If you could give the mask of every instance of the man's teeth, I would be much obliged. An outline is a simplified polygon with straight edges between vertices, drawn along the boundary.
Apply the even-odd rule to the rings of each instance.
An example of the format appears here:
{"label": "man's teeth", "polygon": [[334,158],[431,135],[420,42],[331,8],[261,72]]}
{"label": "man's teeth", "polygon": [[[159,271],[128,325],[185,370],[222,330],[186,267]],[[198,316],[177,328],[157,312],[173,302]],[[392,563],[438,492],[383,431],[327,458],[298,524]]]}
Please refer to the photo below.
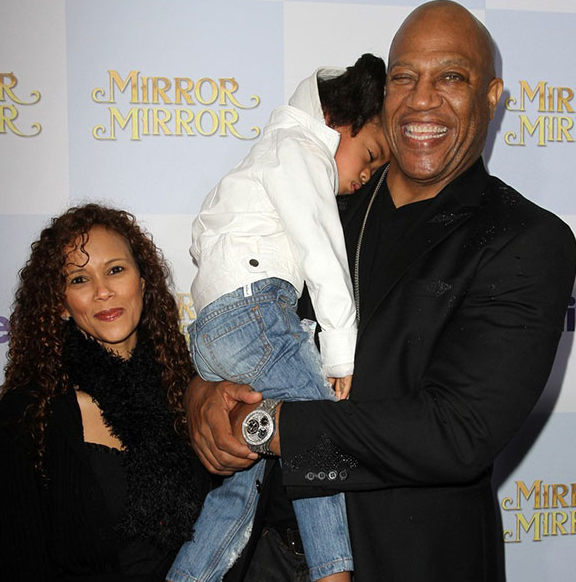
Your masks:
{"label": "man's teeth", "polygon": [[412,124],[404,126],[406,135],[411,138],[417,140],[438,139],[447,133],[448,129],[444,126],[428,124]]}

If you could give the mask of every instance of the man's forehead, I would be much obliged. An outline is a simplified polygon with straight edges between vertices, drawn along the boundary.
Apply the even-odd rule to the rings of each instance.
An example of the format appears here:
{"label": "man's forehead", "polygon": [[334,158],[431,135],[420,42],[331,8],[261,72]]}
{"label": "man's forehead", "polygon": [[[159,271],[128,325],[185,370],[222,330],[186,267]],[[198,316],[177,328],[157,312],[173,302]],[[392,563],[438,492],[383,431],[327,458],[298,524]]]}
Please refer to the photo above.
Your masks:
{"label": "man's forehead", "polygon": [[407,67],[412,66],[422,60],[434,65],[442,67],[447,66],[459,66],[466,67],[472,64],[470,59],[463,55],[459,54],[450,53],[443,51],[421,51],[401,55],[391,63],[390,61],[389,69],[396,67]]}
{"label": "man's forehead", "polygon": [[485,51],[480,39],[471,35],[464,34],[460,31],[447,27],[444,33],[424,34],[409,35],[405,34],[395,38],[390,50],[389,59],[389,69],[398,66],[419,63],[424,63],[436,66],[442,66],[446,64],[458,65],[468,67],[477,66],[482,62]]}

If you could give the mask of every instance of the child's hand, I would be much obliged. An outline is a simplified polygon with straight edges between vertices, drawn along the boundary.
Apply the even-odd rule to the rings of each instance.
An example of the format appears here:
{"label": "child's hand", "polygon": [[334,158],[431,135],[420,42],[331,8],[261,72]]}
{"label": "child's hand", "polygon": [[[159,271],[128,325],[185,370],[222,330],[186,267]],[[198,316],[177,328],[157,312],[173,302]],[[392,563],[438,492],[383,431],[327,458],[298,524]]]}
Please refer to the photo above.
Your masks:
{"label": "child's hand", "polygon": [[336,395],[339,400],[347,399],[350,393],[353,375],[349,375],[341,378],[328,378],[328,380],[335,390]]}

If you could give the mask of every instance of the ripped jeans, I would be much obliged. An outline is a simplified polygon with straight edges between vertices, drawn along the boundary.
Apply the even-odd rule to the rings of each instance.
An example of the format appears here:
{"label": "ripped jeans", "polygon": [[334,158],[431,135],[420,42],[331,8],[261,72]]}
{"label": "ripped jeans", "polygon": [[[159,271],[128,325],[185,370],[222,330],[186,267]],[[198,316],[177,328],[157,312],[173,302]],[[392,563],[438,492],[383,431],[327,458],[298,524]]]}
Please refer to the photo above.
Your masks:
{"label": "ripped jeans", "polygon": [[[292,285],[280,279],[271,278],[258,281],[219,298],[204,308],[190,327],[192,351],[197,371],[205,380],[216,381],[224,379],[248,384],[268,398],[284,400],[304,400],[335,399],[334,393],[321,371],[320,357],[308,330],[303,328],[296,312],[297,294]],[[263,480],[264,462],[260,461],[248,470],[238,472],[225,480],[222,486],[210,492],[195,526],[194,537],[183,545],[167,577],[171,582],[219,582],[241,553],[250,536],[258,498],[257,484]],[[312,581],[338,572],[354,570],[348,531],[344,494],[332,496],[297,500],[293,503]]]}

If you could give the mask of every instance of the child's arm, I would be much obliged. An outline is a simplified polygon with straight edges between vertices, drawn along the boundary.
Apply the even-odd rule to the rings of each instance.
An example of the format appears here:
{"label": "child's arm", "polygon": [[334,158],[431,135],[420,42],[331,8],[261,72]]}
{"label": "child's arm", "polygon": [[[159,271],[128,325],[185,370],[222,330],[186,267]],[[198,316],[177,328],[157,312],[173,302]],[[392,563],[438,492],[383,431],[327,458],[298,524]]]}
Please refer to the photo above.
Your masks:
{"label": "child's arm", "polygon": [[335,198],[337,179],[335,163],[329,152],[310,139],[282,136],[277,149],[262,175],[262,184],[281,220],[307,285],[317,320],[322,330],[319,337],[322,358],[328,377],[342,377],[352,374],[357,331],[356,326],[356,313],[343,233]]}

